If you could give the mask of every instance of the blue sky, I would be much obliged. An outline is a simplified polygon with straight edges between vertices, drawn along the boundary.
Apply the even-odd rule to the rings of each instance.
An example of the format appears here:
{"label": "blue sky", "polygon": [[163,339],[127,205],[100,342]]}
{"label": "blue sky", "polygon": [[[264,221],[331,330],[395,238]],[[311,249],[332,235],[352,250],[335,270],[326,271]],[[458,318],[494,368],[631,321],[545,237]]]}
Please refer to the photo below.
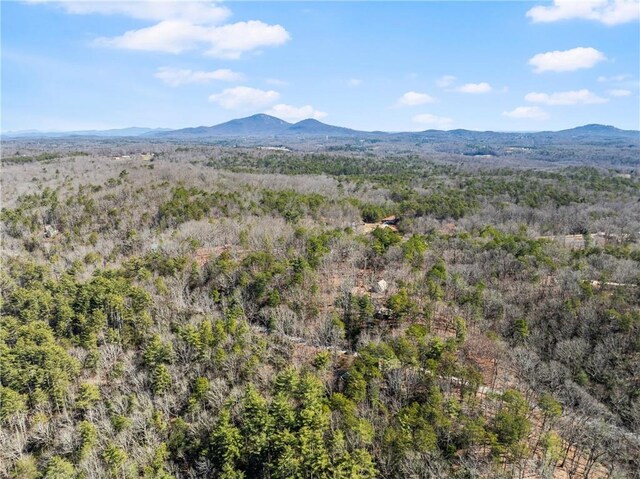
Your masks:
{"label": "blue sky", "polygon": [[2,3],[2,130],[58,130],[99,129],[139,126],[175,128],[214,124],[263,111],[293,122],[311,116],[328,123],[360,129],[395,131],[464,128],[480,130],[556,130],[589,123],[602,123],[628,129],[640,129],[639,75],[640,71],[640,3],[636,0],[465,2],[181,2],[35,1]]}

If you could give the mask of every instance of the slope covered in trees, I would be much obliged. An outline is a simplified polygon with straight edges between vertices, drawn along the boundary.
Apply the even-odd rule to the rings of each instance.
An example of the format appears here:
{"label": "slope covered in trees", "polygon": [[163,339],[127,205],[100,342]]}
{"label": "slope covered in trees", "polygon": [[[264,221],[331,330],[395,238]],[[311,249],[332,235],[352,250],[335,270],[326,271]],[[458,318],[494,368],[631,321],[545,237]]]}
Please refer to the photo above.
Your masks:
{"label": "slope covered in trees", "polygon": [[[0,476],[19,478],[254,478],[357,478],[638,477],[640,448],[640,273],[640,184],[636,171],[572,166],[525,168],[435,160],[418,154],[291,153],[158,143],[151,162],[129,144],[107,144],[91,153],[53,145],[27,152],[34,161],[13,161],[3,167],[0,351]],[[581,235],[579,244],[562,240],[567,235]]]}

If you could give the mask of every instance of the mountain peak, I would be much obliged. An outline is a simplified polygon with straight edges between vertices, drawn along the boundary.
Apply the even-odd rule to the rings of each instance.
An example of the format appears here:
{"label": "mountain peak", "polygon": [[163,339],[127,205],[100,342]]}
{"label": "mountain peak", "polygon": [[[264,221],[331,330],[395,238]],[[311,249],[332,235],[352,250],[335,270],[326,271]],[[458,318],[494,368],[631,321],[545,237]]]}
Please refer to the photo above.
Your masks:
{"label": "mountain peak", "polygon": [[248,121],[253,121],[251,120],[270,122],[276,122],[282,124],[287,122],[279,118],[263,113],[259,113],[247,117],[234,120],[230,120],[233,121],[241,120]]}
{"label": "mountain peak", "polygon": [[292,134],[300,134],[324,136],[349,136],[366,134],[367,133],[347,128],[330,125],[319,121],[318,119],[308,118],[295,123],[288,128],[285,133]]}
{"label": "mountain peak", "polygon": [[291,125],[291,124],[279,118],[263,113],[259,113],[251,116],[241,118],[228,121],[228,122],[217,125],[214,127],[218,127],[224,125],[231,124],[258,125],[262,126],[267,125],[275,125],[281,127],[285,127]]}
{"label": "mountain peak", "polygon": [[304,124],[311,125],[325,125],[325,124],[316,119],[312,118],[306,118],[294,124],[298,125],[302,125]]}
{"label": "mountain peak", "polygon": [[563,131],[586,132],[597,132],[608,133],[622,131],[617,128],[613,126],[609,125],[597,124],[589,124],[580,126],[570,129]]}

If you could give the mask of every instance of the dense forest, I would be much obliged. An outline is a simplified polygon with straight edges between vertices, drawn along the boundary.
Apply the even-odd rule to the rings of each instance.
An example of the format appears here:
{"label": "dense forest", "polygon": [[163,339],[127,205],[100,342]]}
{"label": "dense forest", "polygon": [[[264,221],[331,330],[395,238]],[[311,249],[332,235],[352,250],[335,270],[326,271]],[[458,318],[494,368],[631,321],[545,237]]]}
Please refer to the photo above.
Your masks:
{"label": "dense forest", "polygon": [[580,165],[548,146],[550,161],[494,160],[402,149],[374,152],[345,147],[309,152],[186,143],[52,141],[5,144],[2,180],[2,252],[0,320],[0,477],[32,479],[153,478],[638,478],[640,469],[640,175],[632,161]]}

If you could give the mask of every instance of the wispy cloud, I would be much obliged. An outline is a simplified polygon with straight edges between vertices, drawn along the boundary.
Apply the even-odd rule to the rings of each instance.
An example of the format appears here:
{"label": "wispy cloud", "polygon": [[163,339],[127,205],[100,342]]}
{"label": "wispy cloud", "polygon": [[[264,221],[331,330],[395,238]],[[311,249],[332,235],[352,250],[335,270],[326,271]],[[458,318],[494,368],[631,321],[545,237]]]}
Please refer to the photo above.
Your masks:
{"label": "wispy cloud", "polygon": [[282,119],[293,121],[298,121],[310,118],[317,119],[321,119],[329,115],[325,112],[314,109],[311,105],[307,105],[300,107],[284,104],[277,104],[267,111],[266,112],[267,114],[275,116]]}
{"label": "wispy cloud", "polygon": [[357,87],[361,85],[362,84],[362,80],[358,78],[349,78],[351,79],[347,80],[347,85],[351,87]]}
{"label": "wispy cloud", "polygon": [[551,94],[534,92],[528,93],[525,97],[526,101],[534,103],[540,103],[553,106],[560,105],[591,104],[599,104],[608,102],[608,98],[603,98],[598,96],[587,89],[583,89],[575,91],[557,92]]}
{"label": "wispy cloud", "polygon": [[412,119],[412,121],[420,125],[427,126],[434,128],[445,129],[450,128],[454,120],[451,118],[439,116],[427,113],[415,115]]}
{"label": "wispy cloud", "polygon": [[289,85],[289,81],[288,83],[287,81],[275,78],[268,78],[267,80],[266,78],[266,83],[276,86],[285,86]]}
{"label": "wispy cloud", "polygon": [[554,0],[552,5],[548,6],[535,6],[528,11],[526,15],[534,22],[544,23],[575,19],[583,19],[597,21],[610,26],[631,22],[640,19],[640,0]]}
{"label": "wispy cloud", "polygon": [[506,111],[502,113],[502,115],[510,118],[517,119],[544,120],[549,118],[549,115],[543,110],[539,107],[535,106],[521,106],[510,111]]}
{"label": "wispy cloud", "polygon": [[425,104],[434,102],[436,100],[428,94],[412,91],[408,91],[401,96],[396,102],[395,107],[408,107],[417,106]]}
{"label": "wispy cloud", "polygon": [[227,69],[220,69],[212,71],[195,71],[188,69],[177,69],[169,67],[160,67],[153,76],[174,87],[186,84],[197,83],[207,83],[213,81],[221,81],[232,82],[243,81],[244,74]]}
{"label": "wispy cloud", "polygon": [[625,97],[631,95],[631,91],[624,89],[611,89],[613,90],[608,90],[607,93],[609,96],[616,97]]}
{"label": "wispy cloud", "polygon": [[591,68],[601,61],[606,59],[605,55],[601,52],[591,47],[579,47],[568,50],[562,51],[552,51],[544,53],[540,53],[531,58],[528,63],[534,67],[534,73],[540,73],[550,71],[560,72]]}
{"label": "wispy cloud", "polygon": [[244,110],[260,108],[264,107],[275,102],[279,99],[280,94],[273,90],[262,90],[245,86],[240,86],[232,88],[225,89],[221,92],[209,96],[209,101],[215,102],[225,109],[234,110]]}
{"label": "wispy cloud", "polygon": [[451,75],[445,75],[436,80],[436,85],[441,88],[446,88],[452,85],[457,79],[455,76]]}
{"label": "wispy cloud", "polygon": [[480,83],[468,83],[461,86],[454,90],[463,93],[478,94],[487,93],[493,90],[490,84],[486,82],[482,82]]}
{"label": "wispy cloud", "polygon": [[186,2],[182,1],[168,1],[138,0],[129,2],[96,0],[92,1],[72,0],[32,0],[28,3],[45,3],[55,5],[70,14],[83,15],[92,14],[115,15],[125,16],[141,20],[155,21],[176,20],[185,21],[195,24],[218,24],[231,17],[231,11],[215,2],[200,0]]}
{"label": "wispy cloud", "polygon": [[611,83],[622,82],[628,80],[632,78],[632,75],[628,74],[620,74],[622,75],[604,76],[599,76],[597,79],[598,82],[603,83]]}

